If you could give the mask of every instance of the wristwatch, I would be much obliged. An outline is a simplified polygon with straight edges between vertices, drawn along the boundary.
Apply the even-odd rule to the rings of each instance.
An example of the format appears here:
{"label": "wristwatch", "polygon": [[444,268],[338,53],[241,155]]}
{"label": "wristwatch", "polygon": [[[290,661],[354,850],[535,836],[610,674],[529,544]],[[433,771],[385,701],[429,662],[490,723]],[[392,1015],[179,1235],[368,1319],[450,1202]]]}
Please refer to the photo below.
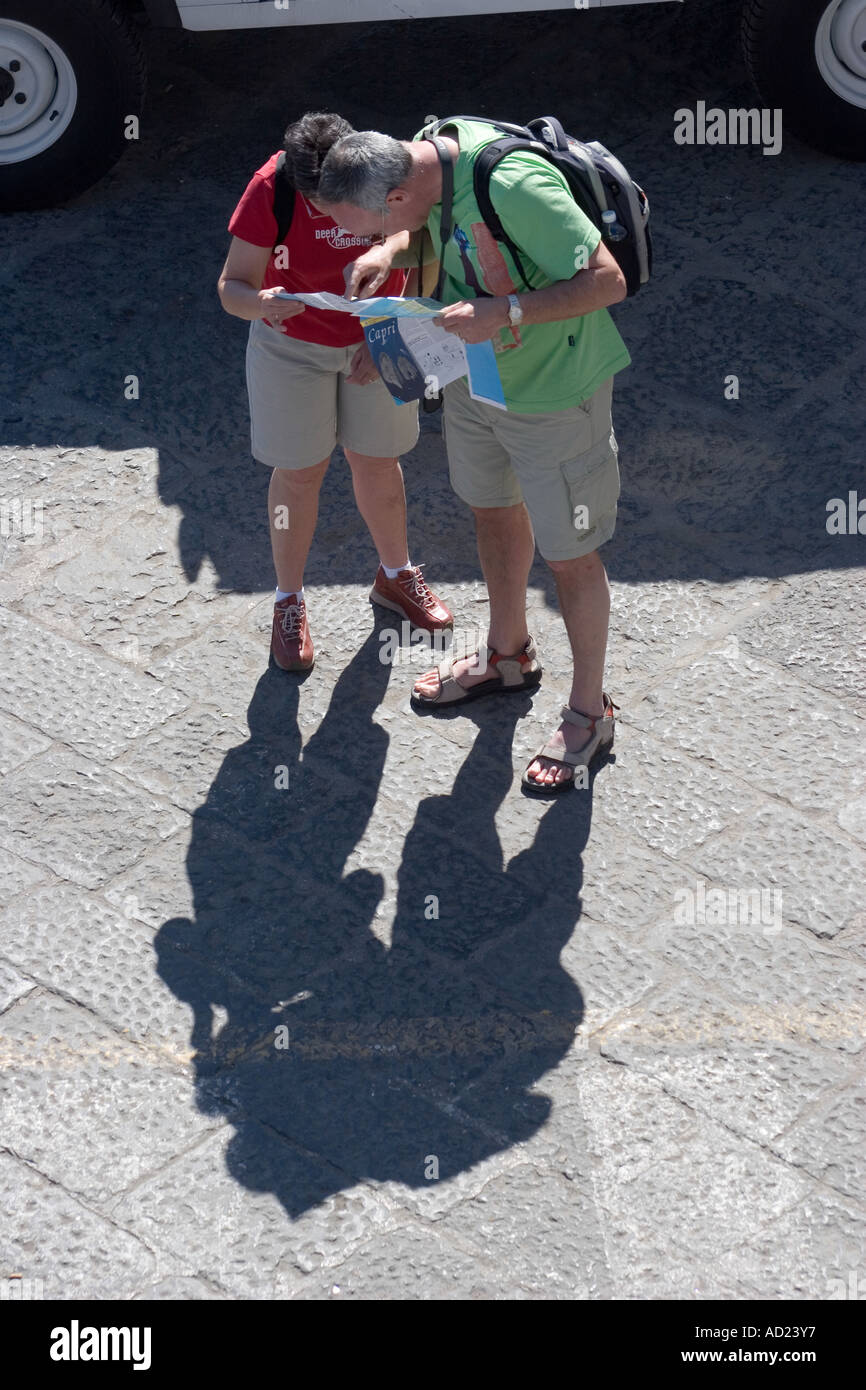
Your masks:
{"label": "wristwatch", "polygon": [[511,326],[515,327],[523,321],[524,315],[516,294],[512,293],[507,296],[509,303],[508,321]]}

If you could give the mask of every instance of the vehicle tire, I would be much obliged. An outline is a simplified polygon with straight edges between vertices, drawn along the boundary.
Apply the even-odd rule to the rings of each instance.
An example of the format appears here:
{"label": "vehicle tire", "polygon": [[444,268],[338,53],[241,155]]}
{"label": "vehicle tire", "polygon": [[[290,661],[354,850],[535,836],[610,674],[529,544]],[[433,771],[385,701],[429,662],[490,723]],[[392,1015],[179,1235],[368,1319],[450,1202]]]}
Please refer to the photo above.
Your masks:
{"label": "vehicle tire", "polygon": [[742,35],[746,65],[765,105],[782,109],[785,127],[819,149],[852,160],[866,160],[866,0],[745,0]]}
{"label": "vehicle tire", "polygon": [[0,211],[34,210],[62,203],[92,185],[112,166],[127,144],[127,116],[140,116],[145,87],[145,58],[136,27],[128,13],[113,0],[11,0],[0,0]]}

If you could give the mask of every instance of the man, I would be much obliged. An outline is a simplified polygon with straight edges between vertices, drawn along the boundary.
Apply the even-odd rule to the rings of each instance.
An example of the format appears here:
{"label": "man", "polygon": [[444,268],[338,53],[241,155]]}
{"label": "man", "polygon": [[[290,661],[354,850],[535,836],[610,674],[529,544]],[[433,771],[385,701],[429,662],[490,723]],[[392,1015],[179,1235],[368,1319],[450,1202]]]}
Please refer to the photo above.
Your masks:
{"label": "man", "polygon": [[[445,662],[415,682],[414,699],[422,705],[459,703],[491,692],[535,689],[542,673],[526,622],[526,588],[536,541],[554,576],[574,661],[574,682],[558,728],[527,767],[522,782],[529,792],[550,796],[573,786],[578,770],[604,754],[613,741],[614,707],[602,687],[610,604],[607,577],[597,549],[613,534],[620,479],[610,409],[613,375],[631,360],[606,308],[626,297],[626,281],[595,227],[575,204],[564,179],[543,157],[523,152],[510,153],[494,168],[490,189],[493,205],[518,250],[531,291],[526,291],[508,250],[490,237],[473,193],[474,157],[501,133],[487,124],[457,120],[440,132],[455,167],[451,235],[444,250],[444,311],[436,321],[468,343],[495,342],[507,411],[471,400],[465,379],[445,387],[444,428],[453,488],[474,511],[480,560],[491,603],[487,653]],[[353,233],[417,231],[426,225],[438,249],[443,184],[442,168],[435,146],[420,133],[406,143],[375,132],[359,132],[335,142],[323,163],[315,203]]]}

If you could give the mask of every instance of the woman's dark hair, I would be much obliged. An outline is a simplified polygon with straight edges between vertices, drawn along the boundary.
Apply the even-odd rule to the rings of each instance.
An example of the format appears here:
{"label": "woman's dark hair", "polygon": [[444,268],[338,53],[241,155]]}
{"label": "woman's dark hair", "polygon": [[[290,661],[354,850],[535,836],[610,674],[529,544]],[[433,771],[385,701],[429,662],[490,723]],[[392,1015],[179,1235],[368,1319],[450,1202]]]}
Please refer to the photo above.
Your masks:
{"label": "woman's dark hair", "polygon": [[334,143],[347,135],[354,133],[353,127],[336,113],[309,112],[287,127],[284,138],[287,170],[295,187],[303,194],[316,195],[322,163]]}

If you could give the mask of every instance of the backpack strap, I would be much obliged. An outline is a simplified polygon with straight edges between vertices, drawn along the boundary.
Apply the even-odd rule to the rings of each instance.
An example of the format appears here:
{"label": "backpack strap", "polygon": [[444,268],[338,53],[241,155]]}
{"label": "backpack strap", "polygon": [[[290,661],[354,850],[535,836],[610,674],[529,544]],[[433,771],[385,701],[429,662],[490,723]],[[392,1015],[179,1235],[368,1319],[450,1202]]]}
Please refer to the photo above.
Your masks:
{"label": "backpack strap", "polygon": [[442,292],[444,281],[444,262],[445,250],[450,238],[453,201],[454,177],[453,159],[444,141],[434,134],[425,137],[435,146],[442,170],[442,190],[440,232],[440,268],[436,286],[431,298],[439,300]]}
{"label": "backpack strap", "polygon": [[284,243],[293,219],[296,191],[290,179],[286,166],[286,152],[282,151],[278,157],[275,169],[273,211],[277,226],[277,234],[273,249]]}
{"label": "backpack strap", "polygon": [[424,128],[424,135],[439,134],[448,126],[457,121],[493,126],[504,133],[527,137],[528,127],[513,124],[496,120],[487,116],[458,115],[439,120],[434,117],[430,119]]}
{"label": "backpack strap", "polygon": [[490,183],[493,170],[498,163],[510,153],[519,150],[538,154],[549,161],[545,147],[541,142],[530,140],[525,136],[510,136],[492,141],[482,149],[476,159],[474,169],[474,192],[483,220],[494,238],[507,246],[527,291],[532,289],[524,270],[518,249],[506,232],[494,208],[490,194]]}
{"label": "backpack strap", "polygon": [[[440,229],[442,252],[440,256],[440,275],[433,297],[439,299],[444,278],[444,249],[451,234],[451,212],[453,193],[453,165],[447,148],[437,135],[456,120],[492,125],[510,133],[491,142],[482,149],[476,159],[474,169],[474,192],[483,220],[494,238],[506,244],[527,292],[532,288],[524,270],[517,247],[507,234],[493,206],[489,190],[492,171],[502,158],[515,150],[523,150],[538,154],[550,162],[548,150],[543,141],[527,128],[480,117],[460,116],[431,122],[425,127],[424,137],[436,145],[443,171],[442,223]],[[564,142],[565,134],[558,122],[554,122],[562,136]]]}
{"label": "backpack strap", "polygon": [[544,116],[528,122],[527,128],[535,138],[544,140],[552,148],[562,151],[567,151],[569,147],[567,135],[561,123],[555,116]]}

